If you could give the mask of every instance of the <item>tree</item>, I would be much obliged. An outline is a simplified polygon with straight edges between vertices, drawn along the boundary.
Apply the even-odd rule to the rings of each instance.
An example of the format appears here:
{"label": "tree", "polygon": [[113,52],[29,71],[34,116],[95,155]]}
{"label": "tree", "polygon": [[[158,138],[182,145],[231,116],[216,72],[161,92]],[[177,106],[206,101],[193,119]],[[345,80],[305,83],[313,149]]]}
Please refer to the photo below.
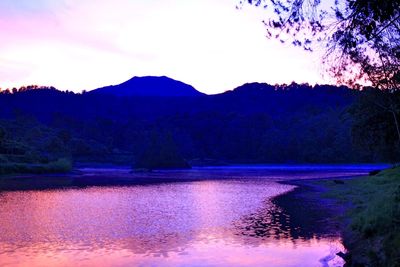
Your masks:
{"label": "tree", "polygon": [[1,127],[0,128],[0,148],[1,148],[5,139],[6,134],[5,130]]}
{"label": "tree", "polygon": [[137,170],[142,168],[150,170],[159,169],[183,169],[190,168],[190,166],[180,154],[171,133],[164,133],[160,134],[154,131],[151,133],[151,137],[148,144],[146,148],[141,155],[137,158],[134,166]]}
{"label": "tree", "polygon": [[336,0],[331,2],[316,0],[247,0],[249,4],[261,6],[271,11],[269,18],[264,21],[268,38],[276,38],[284,42],[290,42],[294,45],[302,47],[306,50],[312,51],[314,42],[325,44],[327,48],[323,63],[328,63],[328,70],[339,82],[348,84],[353,86],[361,82],[368,82],[373,86],[381,89],[398,90],[400,81],[400,0]]}
{"label": "tree", "polygon": [[[384,95],[385,101],[381,98],[373,100],[370,93],[364,94],[366,102],[390,114],[391,119],[400,145],[399,102],[394,93],[400,91],[400,0],[336,0],[331,2],[316,0],[247,0],[251,4],[273,10],[272,15],[265,22],[268,38],[276,38],[284,42],[291,41],[293,45],[302,47],[306,50],[311,51],[315,42],[322,43],[326,46],[326,50],[322,65],[327,67],[327,72],[336,79],[338,83],[347,85],[354,88],[362,88],[362,85],[369,85],[380,90],[384,90],[390,93]],[[369,116],[365,113],[372,111],[367,106],[358,104],[357,108],[366,107],[362,112],[356,112],[361,116]]]}
{"label": "tree", "polygon": [[400,135],[399,122],[396,120],[400,111],[400,91],[394,92],[390,92],[367,87],[363,92],[361,97],[359,97],[349,110],[353,118],[352,136],[354,144],[355,144],[371,152],[371,153],[381,158],[374,158],[371,160],[384,161],[398,161],[400,156],[397,152],[400,146]]}

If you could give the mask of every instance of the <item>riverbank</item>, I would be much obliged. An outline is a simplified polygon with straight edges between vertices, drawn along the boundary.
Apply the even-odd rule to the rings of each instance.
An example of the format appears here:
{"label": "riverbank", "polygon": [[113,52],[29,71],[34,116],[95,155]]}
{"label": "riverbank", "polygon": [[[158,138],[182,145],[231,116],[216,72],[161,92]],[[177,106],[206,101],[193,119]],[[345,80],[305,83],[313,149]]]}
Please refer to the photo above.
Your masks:
{"label": "riverbank", "polygon": [[158,183],[186,181],[198,180],[196,179],[177,179],[173,177],[166,177],[158,176],[157,173],[133,173],[130,168],[85,168],[75,169],[66,173],[61,172],[34,174],[17,174],[0,176],[0,191],[44,190],[49,189],[76,188],[80,188],[94,186],[121,186],[142,185]]}
{"label": "riverbank", "polygon": [[37,163],[15,162],[9,161],[1,162],[0,167],[0,176],[6,176],[22,174],[36,174],[67,173],[72,170],[72,164],[70,160],[64,158],[60,158],[60,159],[46,163]]}
{"label": "riverbank", "polygon": [[275,199],[278,205],[285,205],[284,199],[289,200],[297,200],[304,203],[320,202],[320,206],[326,208],[328,216],[325,222],[339,228],[342,234],[344,244],[348,252],[342,255],[346,261],[346,266],[399,266],[400,257],[400,206],[400,167],[385,170],[375,175],[351,178],[339,179],[308,180],[285,182],[299,187],[288,194]]}
{"label": "riverbank", "polygon": [[0,175],[0,191],[31,190],[35,190],[97,186],[122,186],[141,185],[159,183],[200,181],[204,180],[239,179],[260,179],[260,177],[271,177],[275,182],[283,179],[287,180],[288,177],[302,179],[306,178],[337,177],[364,175],[373,169],[377,169],[377,165],[246,165],[215,167],[199,167],[188,170],[173,170],[146,172],[133,172],[130,166],[116,166],[110,165],[80,165],[76,168],[66,173],[55,172],[51,173]]}

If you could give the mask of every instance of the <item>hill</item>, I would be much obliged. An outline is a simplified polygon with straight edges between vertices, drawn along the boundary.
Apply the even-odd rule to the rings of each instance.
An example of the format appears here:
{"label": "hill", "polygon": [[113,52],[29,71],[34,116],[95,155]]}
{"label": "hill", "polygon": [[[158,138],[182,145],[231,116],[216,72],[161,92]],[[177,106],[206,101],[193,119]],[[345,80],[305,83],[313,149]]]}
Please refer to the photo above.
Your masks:
{"label": "hill", "polygon": [[[63,157],[71,158],[77,161],[108,162],[123,163],[141,162],[141,157],[149,154],[153,146],[169,149],[163,155],[174,155],[187,161],[204,162],[269,163],[285,163],[386,162],[393,160],[397,157],[395,136],[377,132],[376,136],[386,138],[381,143],[365,145],[355,135],[359,122],[350,110],[366,92],[352,90],[348,88],[323,85],[294,84],[277,86],[259,83],[249,83],[228,92],[216,95],[204,95],[200,97],[184,96],[175,96],[111,95],[100,93],[87,93],[79,94],[52,89],[34,90],[24,90],[20,92],[0,94],[0,126],[5,134],[7,149],[22,159],[26,155],[34,155],[38,158],[53,160]],[[376,119],[391,119],[386,113]],[[12,144],[18,144],[19,150]]]}
{"label": "hill", "polygon": [[143,77],[134,77],[129,80],[118,85],[108,86],[93,90],[88,93],[95,94],[101,94],[119,96],[155,96],[166,97],[199,96],[203,95],[203,94],[190,85],[184,83],[170,78],[165,76],[158,77],[154,76],[147,76]]}

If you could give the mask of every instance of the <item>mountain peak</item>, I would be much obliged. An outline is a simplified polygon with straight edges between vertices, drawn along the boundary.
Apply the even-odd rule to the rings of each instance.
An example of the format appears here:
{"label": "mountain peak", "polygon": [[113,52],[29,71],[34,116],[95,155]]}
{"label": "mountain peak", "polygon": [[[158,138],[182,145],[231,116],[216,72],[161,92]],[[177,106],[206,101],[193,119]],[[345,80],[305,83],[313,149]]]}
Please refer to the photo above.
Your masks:
{"label": "mountain peak", "polygon": [[170,97],[193,96],[200,96],[204,93],[199,92],[192,86],[165,76],[146,76],[140,77],[136,76],[118,85],[108,86],[96,89],[90,92],[98,94],[103,94],[119,96],[155,96]]}

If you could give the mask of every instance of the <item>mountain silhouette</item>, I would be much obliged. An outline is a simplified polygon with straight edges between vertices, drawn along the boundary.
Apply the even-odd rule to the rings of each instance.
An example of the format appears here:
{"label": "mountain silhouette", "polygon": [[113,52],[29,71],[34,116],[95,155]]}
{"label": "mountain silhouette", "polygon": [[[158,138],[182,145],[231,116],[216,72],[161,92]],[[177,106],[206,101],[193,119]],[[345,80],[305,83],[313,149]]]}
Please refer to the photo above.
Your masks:
{"label": "mountain silhouette", "polygon": [[98,94],[118,96],[152,96],[173,97],[177,97],[200,96],[205,94],[198,91],[192,86],[165,76],[158,77],[156,76],[147,76],[143,77],[134,77],[129,80],[118,85],[108,86],[100,88],[93,90],[88,93],[94,94]]}
{"label": "mountain silhouette", "polygon": [[78,161],[99,162],[111,162],[121,164],[131,164],[150,169],[154,168],[153,164],[160,168],[183,166],[187,161],[204,162],[270,163],[314,163],[395,161],[397,153],[394,135],[388,135],[390,142],[375,149],[353,142],[354,117],[350,111],[367,92],[329,85],[290,84],[280,85],[271,85],[264,83],[248,83],[221,94],[204,96],[190,86],[166,77],[136,77],[121,85],[99,89],[88,93],[63,92],[51,87],[28,87],[0,93],[0,126],[10,147],[3,147],[4,151],[36,156],[45,158],[52,156],[56,159],[62,155]]}

